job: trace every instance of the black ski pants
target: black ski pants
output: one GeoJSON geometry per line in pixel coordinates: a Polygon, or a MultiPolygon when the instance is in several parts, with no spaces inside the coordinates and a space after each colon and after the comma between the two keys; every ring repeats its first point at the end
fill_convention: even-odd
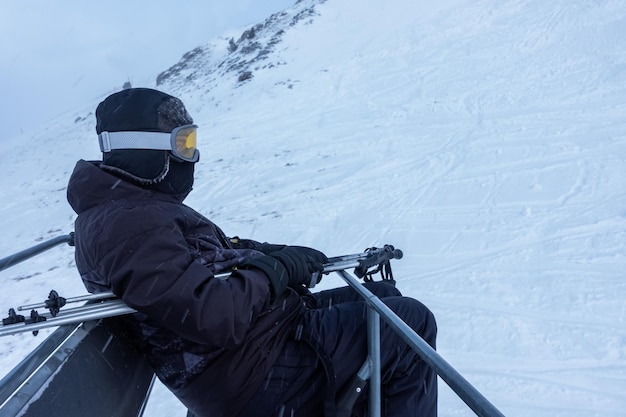
{"type": "MultiPolygon", "coordinates": [[[[367,356],[367,308],[365,303],[351,287],[345,287],[314,294],[316,306],[305,313],[301,323],[304,334],[312,340],[313,344],[298,340],[291,340],[286,344],[263,384],[250,402],[241,417],[320,417],[326,414],[324,410],[325,401],[334,401],[334,397],[357,373],[367,356]]],[[[385,322],[381,320],[381,355],[382,417],[435,417],[437,413],[437,375],[417,355],[385,322]]],[[[383,281],[364,284],[435,349],[437,327],[433,314],[420,302],[411,298],[403,297],[393,285],[383,281]]],[[[367,417],[368,392],[366,388],[357,401],[353,411],[353,417],[367,417]]]]}

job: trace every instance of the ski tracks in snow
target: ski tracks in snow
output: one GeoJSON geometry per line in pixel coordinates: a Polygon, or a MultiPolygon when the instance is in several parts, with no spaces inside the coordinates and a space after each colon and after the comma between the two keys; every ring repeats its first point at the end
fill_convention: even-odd
{"type": "MultiPolygon", "coordinates": [[[[361,242],[364,248],[375,243],[393,243],[408,254],[395,268],[404,292],[423,300],[436,311],[441,328],[440,349],[497,402],[528,415],[612,415],[625,404],[626,381],[626,285],[622,282],[626,237],[625,154],[624,105],[626,58],[622,25],[625,14],[617,2],[584,3],[524,1],[499,3],[483,1],[443,12],[422,25],[397,25],[394,46],[371,39],[369,45],[324,73],[340,102],[327,102],[324,111],[311,112],[319,118],[317,129],[294,108],[294,116],[305,143],[327,130],[332,136],[325,145],[327,158],[317,161],[320,172],[333,173],[329,181],[308,194],[327,202],[307,213],[328,233],[327,246],[343,254],[346,243],[361,242]],[[595,26],[599,14],[608,18],[606,25],[595,26]]],[[[464,415],[444,389],[443,415],[464,415]]],[[[306,97],[317,96],[304,79],[299,87],[306,97]]]]}
{"type": "MultiPolygon", "coordinates": [[[[200,99],[214,92],[200,92],[189,98],[198,112],[204,141],[195,189],[186,202],[223,227],[226,233],[272,242],[315,246],[332,256],[359,251],[373,245],[392,244],[404,251],[405,257],[394,264],[394,273],[404,294],[418,298],[434,310],[439,324],[439,352],[507,415],[542,417],[619,417],[626,408],[626,286],[623,278],[626,248],[626,131],[623,117],[626,112],[626,9],[622,0],[580,2],[527,0],[487,1],[446,0],[430,7],[405,0],[399,4],[327,1],[317,7],[319,15],[293,33],[286,32],[277,60],[287,64],[255,71],[253,80],[208,104],[200,99]]],[[[49,212],[25,229],[44,236],[51,219],[64,219],[58,227],[70,226],[73,218],[61,198],[69,170],[66,151],[56,146],[47,154],[34,154],[33,165],[50,164],[46,172],[62,172],[21,187],[44,197],[36,197],[37,213],[49,212]]],[[[31,221],[34,212],[14,213],[34,199],[20,197],[7,202],[3,215],[10,238],[24,233],[15,224],[31,221]]],[[[439,414],[449,416],[474,415],[442,382],[439,414]]],[[[94,147],[92,127],[82,122],[67,140],[81,157],[94,147]]],[[[53,275],[61,286],[78,289],[80,285],[68,257],[58,257],[53,275]]],[[[11,178],[31,178],[26,167],[11,164],[11,178]]],[[[7,293],[23,292],[27,281],[11,280],[7,293]]],[[[49,290],[49,282],[37,281],[38,291],[27,291],[40,296],[49,290]]],[[[319,289],[342,284],[331,275],[321,282],[319,289]]],[[[9,342],[5,357],[20,343],[9,342]]],[[[11,183],[9,196],[22,186],[11,183]]],[[[5,294],[2,305],[14,304],[5,294]]]]}

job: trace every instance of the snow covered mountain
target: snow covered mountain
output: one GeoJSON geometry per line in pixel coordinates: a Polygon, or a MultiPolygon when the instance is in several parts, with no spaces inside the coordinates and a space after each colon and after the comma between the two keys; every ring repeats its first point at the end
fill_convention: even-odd
{"type": "MultiPolygon", "coordinates": [[[[619,417],[626,408],[626,127],[626,2],[622,0],[567,1],[511,0],[442,0],[434,4],[418,1],[300,0],[292,7],[250,27],[236,29],[188,53],[150,85],[182,98],[200,128],[201,159],[196,170],[196,186],[186,203],[210,217],[229,234],[265,241],[313,246],[333,255],[359,252],[367,247],[391,243],[405,252],[405,258],[393,264],[401,291],[426,303],[436,314],[439,326],[438,351],[507,416],[619,417]]],[[[93,113],[97,100],[65,115],[37,134],[0,140],[0,209],[0,258],[73,229],[75,216],[65,201],[65,188],[76,159],[99,159],[93,113]]],[[[43,301],[51,288],[68,297],[84,293],[69,247],[60,247],[2,273],[1,308],[43,301]]],[[[46,336],[43,331],[37,338],[25,334],[0,340],[0,373],[5,374],[46,336]]],[[[184,410],[163,388],[156,388],[149,416],[184,415],[184,410]]],[[[439,406],[442,417],[474,415],[442,382],[439,406]]],[[[342,285],[340,278],[328,276],[320,289],[342,285]]]]}

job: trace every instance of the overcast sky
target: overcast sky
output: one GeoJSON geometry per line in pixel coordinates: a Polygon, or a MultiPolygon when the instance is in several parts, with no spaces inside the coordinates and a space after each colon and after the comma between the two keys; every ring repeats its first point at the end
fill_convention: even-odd
{"type": "Polygon", "coordinates": [[[129,80],[136,84],[144,83],[177,62],[185,52],[204,44],[228,30],[238,28],[261,21],[273,13],[291,6],[297,0],[194,0],[180,1],[153,0],[149,1],[115,0],[88,2],[77,0],[0,0],[0,125],[2,129],[0,139],[30,132],[63,113],[83,105],[129,80]]]}

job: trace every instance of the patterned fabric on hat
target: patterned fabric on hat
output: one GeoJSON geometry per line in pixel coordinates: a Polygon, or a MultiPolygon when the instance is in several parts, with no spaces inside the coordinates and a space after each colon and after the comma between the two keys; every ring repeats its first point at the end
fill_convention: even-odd
{"type": "Polygon", "coordinates": [[[103,131],[116,132],[114,131],[157,131],[169,133],[176,127],[193,123],[193,120],[186,110],[181,100],[161,91],[145,88],[134,88],[120,91],[111,95],[98,105],[96,112],[96,130],[99,135],[103,131]]]}

